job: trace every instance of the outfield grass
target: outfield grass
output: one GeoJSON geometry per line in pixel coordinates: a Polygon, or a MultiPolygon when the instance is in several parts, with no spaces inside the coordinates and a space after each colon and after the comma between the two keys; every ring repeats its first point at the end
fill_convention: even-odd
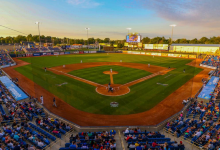
{"type": "MultiPolygon", "coordinates": [[[[39,57],[19,58],[30,63],[30,65],[19,67],[15,69],[32,80],[36,83],[44,88],[62,99],[74,107],[80,110],[92,113],[101,114],[117,115],[124,114],[132,114],[142,112],[150,109],[156,105],[170,94],[188,81],[195,75],[199,73],[203,69],[185,65],[193,60],[179,58],[157,57],[137,55],[117,54],[85,54],[81,55],[69,55],[55,56],[39,57]],[[84,62],[120,62],[120,60],[127,62],[157,65],[158,66],[176,68],[175,70],[171,71],[165,75],[160,75],[140,83],[134,85],[130,87],[131,92],[125,95],[118,97],[111,97],[103,96],[95,92],[95,87],[79,81],[62,75],[57,75],[49,71],[45,73],[43,67],[53,67],[62,65],[67,64],[80,63],[81,59],[84,62]],[[119,107],[117,108],[110,107],[110,102],[119,102],[119,107]],[[61,86],[56,85],[66,82],[69,83],[61,86]],[[168,84],[168,86],[163,86],[156,83],[168,84]],[[187,73],[183,73],[183,69],[185,69],[187,73]]],[[[134,78],[135,74],[124,77],[129,79],[134,78]]],[[[123,77],[119,77],[117,82],[120,82],[120,78],[124,81],[123,77]]],[[[100,82],[105,82],[108,80],[107,78],[100,82]]],[[[97,77],[98,80],[103,80],[99,77],[97,77]]],[[[124,74],[119,69],[120,74],[124,74]]],[[[125,66],[123,69],[127,69],[125,66]]],[[[88,73],[87,76],[91,76],[88,73]]]]}
{"type": "Polygon", "coordinates": [[[73,71],[68,74],[71,74],[85,79],[101,84],[108,84],[110,81],[110,75],[106,74],[103,74],[104,71],[108,71],[111,69],[118,72],[118,74],[113,75],[114,84],[124,84],[133,81],[142,77],[150,75],[152,73],[143,70],[131,68],[119,66],[113,65],[105,65],[107,66],[102,66],[94,67],[83,69],[73,71]]]}

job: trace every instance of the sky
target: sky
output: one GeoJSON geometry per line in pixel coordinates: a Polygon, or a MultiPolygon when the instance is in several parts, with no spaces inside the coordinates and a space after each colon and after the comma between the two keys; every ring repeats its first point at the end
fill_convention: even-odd
{"type": "MultiPolygon", "coordinates": [[[[109,38],[112,40],[123,40],[128,32],[126,28],[132,28],[130,32],[140,33],[144,37],[148,37],[152,38],[158,36],[163,36],[167,38],[171,37],[172,29],[169,25],[174,24],[178,25],[173,29],[173,39],[182,38],[192,39],[195,38],[218,36],[220,35],[220,21],[219,17],[220,11],[220,0],[0,0],[0,25],[2,25],[19,31],[26,34],[38,35],[38,29],[35,23],[36,21],[40,21],[40,30],[41,34],[46,36],[87,39],[87,36],[85,28],[89,26],[89,37],[100,38],[109,38]]],[[[0,26],[0,36],[16,36],[20,34],[14,31],[4,28],[0,26]]]]}

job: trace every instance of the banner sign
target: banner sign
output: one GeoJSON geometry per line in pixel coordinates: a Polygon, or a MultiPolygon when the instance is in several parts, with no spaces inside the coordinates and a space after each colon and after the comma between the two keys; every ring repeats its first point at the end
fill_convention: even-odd
{"type": "Polygon", "coordinates": [[[89,51],[89,53],[96,53],[96,51],[89,51]]]}
{"type": "Polygon", "coordinates": [[[70,52],[65,52],[65,54],[70,54],[70,52]]]}
{"type": "Polygon", "coordinates": [[[83,54],[85,52],[83,51],[78,51],[79,54],[83,54]]]}
{"type": "Polygon", "coordinates": [[[105,53],[105,51],[97,51],[97,53],[105,53]]]}
{"type": "Polygon", "coordinates": [[[64,52],[60,52],[60,55],[64,55],[64,52]]]}
{"type": "Polygon", "coordinates": [[[84,51],[84,53],[90,53],[88,51],[84,51]]]}
{"type": "Polygon", "coordinates": [[[17,101],[22,100],[28,98],[28,95],[27,95],[17,86],[6,76],[2,76],[1,78],[0,76],[0,81],[4,84],[11,94],[15,99],[17,101]]]}
{"type": "Polygon", "coordinates": [[[54,52],[54,55],[59,55],[59,52],[54,52]]]}
{"type": "Polygon", "coordinates": [[[212,94],[214,91],[215,87],[216,87],[219,80],[219,77],[212,76],[208,83],[206,85],[202,90],[198,96],[198,98],[207,99],[207,100],[211,99],[212,94]]]}
{"type": "Polygon", "coordinates": [[[140,54],[140,52],[132,52],[132,54],[140,54]]]}
{"type": "Polygon", "coordinates": [[[28,53],[27,52],[26,57],[30,57],[34,55],[32,53],[28,53]]]}
{"type": "Polygon", "coordinates": [[[33,56],[41,56],[41,54],[39,53],[33,53],[33,56]]]}
{"type": "Polygon", "coordinates": [[[47,55],[47,53],[43,53],[42,55],[47,55]]]}

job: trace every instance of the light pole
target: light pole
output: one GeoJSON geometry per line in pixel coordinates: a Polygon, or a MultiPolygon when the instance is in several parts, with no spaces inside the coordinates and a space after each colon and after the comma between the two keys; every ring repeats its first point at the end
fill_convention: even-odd
{"type": "Polygon", "coordinates": [[[172,32],[171,39],[171,43],[172,45],[173,37],[173,28],[177,26],[175,24],[171,24],[173,25],[169,25],[172,27],[172,32]]]}
{"type": "Polygon", "coordinates": [[[131,28],[126,28],[128,31],[128,36],[129,34],[129,30],[130,32],[131,28]]]}
{"type": "Polygon", "coordinates": [[[90,30],[90,28],[86,27],[88,28],[84,28],[87,30],[87,41],[88,39],[87,45],[88,50],[89,48],[89,43],[88,34],[88,30],[90,30]]]}
{"type": "Polygon", "coordinates": [[[38,22],[34,23],[38,25],[39,38],[40,45],[39,46],[39,50],[41,48],[41,44],[40,35],[40,30],[39,26],[40,22],[38,22]]]}

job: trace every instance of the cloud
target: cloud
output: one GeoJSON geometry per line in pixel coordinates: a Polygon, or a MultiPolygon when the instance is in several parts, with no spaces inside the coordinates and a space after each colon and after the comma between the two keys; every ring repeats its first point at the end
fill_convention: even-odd
{"type": "Polygon", "coordinates": [[[93,8],[101,5],[101,3],[99,3],[93,0],[67,0],[67,4],[68,3],[72,5],[79,6],[83,8],[93,8]]]}
{"type": "Polygon", "coordinates": [[[176,23],[180,25],[198,26],[209,27],[215,27],[213,28],[219,27],[220,22],[219,18],[220,10],[220,1],[218,0],[136,0],[137,4],[138,4],[139,9],[140,7],[146,9],[151,10],[156,13],[157,16],[166,20],[173,21],[171,22],[176,23]]]}

